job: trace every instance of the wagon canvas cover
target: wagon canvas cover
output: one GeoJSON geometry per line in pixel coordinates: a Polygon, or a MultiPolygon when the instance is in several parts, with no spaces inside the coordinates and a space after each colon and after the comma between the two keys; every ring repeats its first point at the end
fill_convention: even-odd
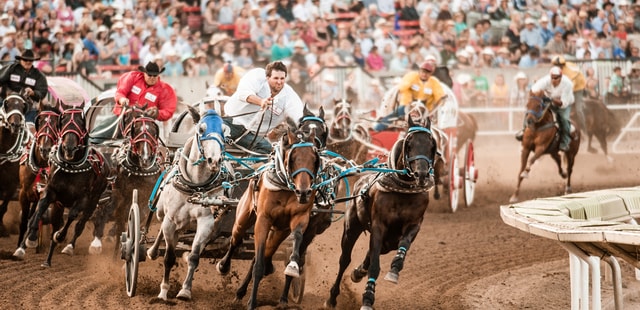
{"type": "Polygon", "coordinates": [[[78,107],[84,105],[82,104],[90,101],[89,96],[87,93],[78,83],[71,79],[63,77],[47,77],[48,87],[49,92],[51,96],[52,100],[59,99],[66,104],[78,107]]]}

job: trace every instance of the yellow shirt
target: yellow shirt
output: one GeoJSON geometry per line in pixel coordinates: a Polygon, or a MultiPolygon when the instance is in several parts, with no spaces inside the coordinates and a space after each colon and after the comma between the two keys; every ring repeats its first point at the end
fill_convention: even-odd
{"type": "Polygon", "coordinates": [[[586,88],[586,79],[583,73],[579,69],[576,64],[570,62],[566,62],[562,69],[562,73],[570,79],[573,83],[573,92],[581,91],[586,88]]]}
{"type": "Polygon", "coordinates": [[[224,95],[231,96],[236,90],[239,83],[240,79],[244,72],[243,73],[242,69],[237,66],[233,68],[233,74],[229,80],[224,72],[223,68],[218,69],[214,77],[213,85],[217,86],[223,91],[224,95]]]}
{"type": "Polygon", "coordinates": [[[398,91],[400,96],[400,103],[403,105],[410,105],[412,101],[419,100],[423,101],[430,112],[435,108],[435,104],[446,95],[440,83],[436,78],[431,77],[425,82],[421,81],[419,77],[419,72],[414,71],[406,74],[403,78],[398,87],[398,91]]]}

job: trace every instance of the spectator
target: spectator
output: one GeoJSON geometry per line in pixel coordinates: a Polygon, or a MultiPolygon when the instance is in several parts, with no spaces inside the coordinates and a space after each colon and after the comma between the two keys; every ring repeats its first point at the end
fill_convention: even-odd
{"type": "Polygon", "coordinates": [[[111,33],[109,38],[113,40],[114,40],[116,48],[119,49],[124,46],[128,46],[129,42],[129,39],[130,35],[124,31],[124,24],[121,22],[116,22],[113,26],[112,28],[114,32],[111,33]]]}
{"type": "Polygon", "coordinates": [[[114,65],[115,63],[116,56],[118,51],[114,40],[112,39],[108,39],[106,43],[102,49],[101,48],[97,63],[99,65],[114,65]]]}
{"type": "Polygon", "coordinates": [[[115,59],[116,60],[116,64],[120,66],[127,66],[131,65],[131,55],[129,51],[129,46],[125,46],[121,48],[118,54],[115,59]]]}
{"type": "Polygon", "coordinates": [[[388,70],[389,72],[402,73],[406,72],[409,68],[409,62],[408,58],[406,54],[406,49],[404,46],[400,46],[397,50],[394,56],[389,62],[389,66],[388,70]]]}
{"type": "Polygon", "coordinates": [[[566,46],[565,41],[562,36],[562,32],[556,31],[553,35],[553,37],[548,42],[545,46],[545,50],[550,54],[555,55],[560,55],[564,54],[567,47],[566,46]]]}
{"type": "Polygon", "coordinates": [[[549,28],[549,20],[546,14],[545,12],[544,15],[539,19],[540,29],[541,34],[543,41],[543,45],[540,47],[543,47],[547,45],[554,36],[554,32],[549,28]]]}
{"type": "Polygon", "coordinates": [[[535,26],[535,21],[531,18],[525,18],[525,27],[520,33],[520,41],[527,44],[531,48],[535,47],[535,48],[539,49],[545,46],[543,38],[539,28],[535,26]]]}
{"type": "Polygon", "coordinates": [[[518,67],[523,69],[528,68],[533,68],[537,67],[540,60],[540,54],[538,49],[536,48],[531,48],[528,52],[528,53],[522,56],[518,64],[518,67]]]}
{"type": "Polygon", "coordinates": [[[621,67],[618,66],[613,69],[613,74],[611,77],[608,89],[608,93],[616,97],[621,97],[626,95],[626,92],[624,86],[624,81],[622,76],[621,67]]]}
{"type": "Polygon", "coordinates": [[[163,76],[172,77],[179,77],[184,75],[185,73],[184,67],[180,59],[180,56],[174,51],[168,51],[164,58],[165,60],[163,76]]]}
{"type": "Polygon", "coordinates": [[[308,102],[309,100],[310,94],[307,94],[306,89],[307,82],[303,78],[300,68],[291,68],[289,78],[287,84],[291,86],[294,91],[302,98],[303,102],[308,102]]]}
{"type": "MultiPolygon", "coordinates": [[[[252,68],[254,66],[253,59],[249,54],[249,50],[247,47],[243,47],[240,49],[240,53],[235,59],[236,63],[239,67],[247,70],[252,68]]],[[[305,64],[306,66],[306,62],[305,60],[305,64]]]]}
{"type": "Polygon", "coordinates": [[[363,54],[361,45],[359,44],[355,44],[353,48],[353,52],[351,56],[356,64],[362,68],[366,67],[365,66],[365,62],[366,56],[363,54]]]}
{"type": "Polygon", "coordinates": [[[382,57],[378,52],[378,47],[374,45],[371,49],[369,54],[366,58],[365,62],[367,71],[372,71],[374,72],[383,70],[385,68],[385,64],[383,59],[382,57]]]}
{"type": "Polygon", "coordinates": [[[525,107],[527,103],[529,97],[530,87],[528,78],[524,72],[519,71],[514,78],[516,85],[517,86],[511,89],[510,98],[509,102],[512,107],[525,107]]]}
{"type": "Polygon", "coordinates": [[[398,19],[400,20],[407,21],[418,21],[420,18],[415,6],[415,0],[406,0],[402,2],[402,9],[400,10],[398,19]]]}
{"type": "MultiPolygon", "coordinates": [[[[491,107],[507,107],[509,103],[509,94],[508,87],[505,82],[504,74],[497,74],[489,90],[489,96],[491,99],[491,107]]],[[[507,114],[500,113],[501,119],[505,122],[507,114]]]]}
{"type": "Polygon", "coordinates": [[[482,67],[487,68],[497,67],[497,63],[495,60],[495,54],[493,50],[489,47],[485,47],[481,52],[481,57],[478,62],[478,65],[482,67]]]}

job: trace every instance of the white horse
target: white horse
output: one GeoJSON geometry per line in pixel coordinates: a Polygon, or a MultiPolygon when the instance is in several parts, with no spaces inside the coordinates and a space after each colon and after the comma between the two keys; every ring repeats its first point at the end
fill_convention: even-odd
{"type": "Polygon", "coordinates": [[[193,275],[198,265],[200,256],[206,245],[217,233],[217,215],[222,211],[214,207],[204,207],[201,201],[194,201],[193,197],[215,197],[223,195],[222,181],[226,181],[228,175],[233,175],[230,166],[223,162],[223,154],[224,142],[222,135],[221,118],[214,110],[208,110],[201,118],[195,108],[189,107],[190,113],[196,125],[196,131],[193,136],[187,140],[182,151],[177,152],[172,170],[165,178],[163,186],[158,198],[156,215],[162,222],[160,231],[153,245],[147,252],[147,256],[151,259],[157,259],[160,240],[164,237],[166,246],[164,261],[165,270],[158,297],[167,301],[167,294],[170,288],[170,272],[176,261],[175,251],[178,240],[179,232],[197,223],[196,232],[188,259],[188,271],[182,287],[177,296],[178,299],[190,300],[193,275]]]}

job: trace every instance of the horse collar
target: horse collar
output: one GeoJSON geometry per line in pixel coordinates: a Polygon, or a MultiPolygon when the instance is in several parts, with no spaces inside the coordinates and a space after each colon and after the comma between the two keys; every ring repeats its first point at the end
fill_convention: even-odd
{"type": "Polygon", "coordinates": [[[31,137],[31,133],[22,126],[19,133],[18,132],[18,137],[15,142],[9,150],[5,153],[0,153],[0,165],[1,165],[7,162],[14,162],[18,161],[24,152],[27,145],[31,137]]]}
{"type": "Polygon", "coordinates": [[[116,159],[117,163],[127,172],[127,176],[141,176],[143,177],[156,175],[156,174],[160,173],[161,169],[156,158],[153,165],[149,168],[143,169],[131,163],[129,154],[130,153],[126,151],[131,147],[127,147],[124,143],[119,150],[113,155],[116,159]]]}
{"type": "Polygon", "coordinates": [[[83,157],[80,161],[74,162],[74,163],[66,161],[60,157],[60,152],[57,145],[55,145],[52,151],[53,156],[51,156],[50,161],[58,167],[63,171],[67,173],[81,173],[86,172],[92,169],[92,165],[88,159],[90,156],[89,154],[92,149],[88,147],[83,157]]]}

